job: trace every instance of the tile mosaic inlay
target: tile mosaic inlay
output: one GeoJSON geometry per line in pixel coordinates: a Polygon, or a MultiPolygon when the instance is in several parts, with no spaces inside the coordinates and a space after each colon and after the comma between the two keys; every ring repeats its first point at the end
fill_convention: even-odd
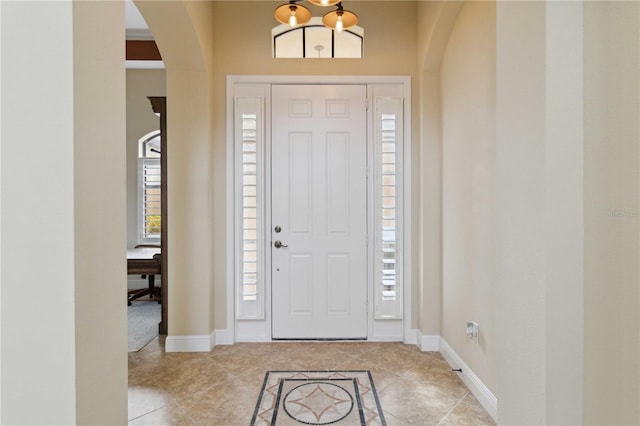
{"type": "MultiPolygon", "coordinates": [[[[283,408],[287,415],[293,419],[305,424],[325,425],[335,423],[345,418],[352,412],[354,405],[353,390],[347,390],[343,386],[325,381],[312,381],[304,380],[305,383],[296,386],[285,395],[283,402],[283,408]]],[[[279,396],[283,394],[283,386],[292,382],[297,384],[298,380],[281,379],[280,384],[279,396]]],[[[357,386],[353,380],[345,385],[357,386]]]]}
{"type": "Polygon", "coordinates": [[[267,371],[251,423],[251,425],[279,425],[283,426],[304,424],[309,425],[386,425],[372,377],[368,370],[356,370],[352,371],[267,371]]]}

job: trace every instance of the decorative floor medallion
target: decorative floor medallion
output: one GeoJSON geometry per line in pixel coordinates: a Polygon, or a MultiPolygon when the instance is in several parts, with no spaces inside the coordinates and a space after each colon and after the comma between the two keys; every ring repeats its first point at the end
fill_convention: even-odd
{"type": "Polygon", "coordinates": [[[353,425],[367,426],[372,425],[386,425],[372,378],[369,370],[359,370],[355,371],[267,371],[263,385],[251,422],[251,426],[274,425],[286,426],[293,425],[338,425],[342,426],[353,425]]]}

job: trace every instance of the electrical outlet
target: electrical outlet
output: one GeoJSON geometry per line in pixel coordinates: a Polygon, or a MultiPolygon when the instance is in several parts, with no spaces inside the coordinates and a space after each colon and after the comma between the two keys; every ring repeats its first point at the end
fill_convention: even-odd
{"type": "Polygon", "coordinates": [[[477,340],[478,338],[479,327],[477,323],[475,322],[467,322],[466,325],[466,331],[467,337],[473,340],[477,340]]]}

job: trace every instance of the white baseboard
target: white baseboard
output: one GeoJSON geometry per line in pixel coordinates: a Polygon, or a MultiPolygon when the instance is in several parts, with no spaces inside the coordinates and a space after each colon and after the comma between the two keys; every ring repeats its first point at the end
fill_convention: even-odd
{"type": "Polygon", "coordinates": [[[215,332],[210,335],[171,336],[167,336],[165,343],[165,352],[209,352],[213,348],[214,336],[215,332]]]}
{"type": "Polygon", "coordinates": [[[234,343],[232,335],[228,330],[215,330],[209,335],[172,336],[167,336],[165,343],[165,352],[209,352],[217,345],[229,345],[234,343]]]}
{"type": "Polygon", "coordinates": [[[416,344],[417,340],[417,337],[416,337],[419,333],[420,332],[416,329],[409,329],[408,334],[406,332],[402,341],[406,344],[416,344]]]}
{"type": "Polygon", "coordinates": [[[222,330],[214,330],[213,335],[213,346],[222,345],[230,345],[234,344],[233,334],[227,329],[222,330]]]}
{"type": "Polygon", "coordinates": [[[463,371],[458,375],[495,422],[497,420],[497,398],[486,386],[480,379],[466,364],[462,359],[444,339],[440,338],[439,347],[439,351],[452,368],[456,369],[460,368],[463,371]]]}
{"type": "Polygon", "coordinates": [[[440,350],[440,335],[422,335],[420,331],[416,329],[416,344],[421,351],[426,352],[436,352],[440,350]]]}

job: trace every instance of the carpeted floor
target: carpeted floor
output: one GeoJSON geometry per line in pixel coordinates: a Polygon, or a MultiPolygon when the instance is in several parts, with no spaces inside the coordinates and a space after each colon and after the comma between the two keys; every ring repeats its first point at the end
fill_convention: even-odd
{"type": "Polygon", "coordinates": [[[158,335],[158,324],[161,320],[161,305],[155,301],[135,301],[127,308],[128,314],[128,352],[137,352],[145,346],[158,335]]]}

